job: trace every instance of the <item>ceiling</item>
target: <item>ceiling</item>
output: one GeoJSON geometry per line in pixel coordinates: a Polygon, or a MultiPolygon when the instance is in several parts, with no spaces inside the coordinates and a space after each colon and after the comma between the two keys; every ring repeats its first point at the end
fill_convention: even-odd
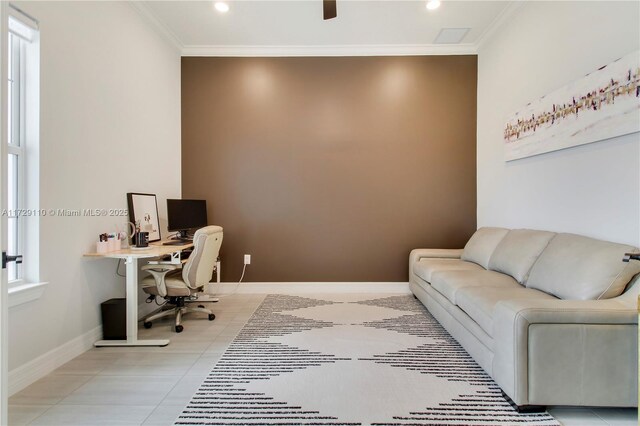
{"type": "Polygon", "coordinates": [[[188,56],[224,55],[223,56],[290,53],[295,54],[374,54],[427,54],[476,53],[478,42],[512,10],[515,2],[501,1],[442,1],[440,8],[434,11],[426,10],[425,1],[360,1],[338,0],[338,18],[326,21],[322,20],[322,0],[279,1],[260,0],[256,1],[229,1],[230,11],[222,15],[213,8],[213,1],[138,1],[135,6],[188,56]],[[434,43],[442,28],[470,28],[461,43],[447,44],[434,43]]]}

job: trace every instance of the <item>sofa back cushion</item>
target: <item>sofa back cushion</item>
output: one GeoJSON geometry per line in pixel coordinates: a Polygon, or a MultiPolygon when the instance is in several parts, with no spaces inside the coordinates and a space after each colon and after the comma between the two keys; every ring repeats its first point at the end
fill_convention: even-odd
{"type": "Polygon", "coordinates": [[[466,244],[461,257],[462,260],[473,262],[487,269],[488,267],[491,256],[497,246],[507,233],[509,230],[502,228],[484,227],[479,229],[478,229],[466,244]]]}
{"type": "Polygon", "coordinates": [[[534,263],[551,240],[556,234],[552,232],[521,229],[510,230],[497,246],[492,255],[489,262],[489,269],[509,275],[521,284],[524,284],[534,263]]]}
{"type": "Polygon", "coordinates": [[[640,262],[630,262],[626,263],[622,261],[625,252],[637,252],[638,249],[627,245],[612,243],[572,234],[557,234],[544,250],[531,270],[526,286],[552,294],[562,299],[579,300],[586,300],[607,299],[620,295],[633,277],[640,272],[640,262]]]}

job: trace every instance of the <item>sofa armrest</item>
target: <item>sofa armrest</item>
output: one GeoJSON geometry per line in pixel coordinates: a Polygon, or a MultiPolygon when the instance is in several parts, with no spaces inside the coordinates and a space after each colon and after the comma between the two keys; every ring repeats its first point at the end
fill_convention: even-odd
{"type": "Polygon", "coordinates": [[[543,299],[533,300],[522,299],[501,301],[496,304],[494,315],[494,319],[503,318],[493,322],[496,324],[507,319],[512,322],[519,322],[523,326],[536,323],[583,324],[638,324],[638,314],[635,308],[627,303],[614,298],[603,300],[564,300],[560,299],[554,300],[543,299]]]}
{"type": "Polygon", "coordinates": [[[458,259],[462,256],[463,249],[413,249],[410,254],[410,260],[414,261],[414,262],[419,260],[422,258],[445,258],[458,259]]]}
{"type": "Polygon", "coordinates": [[[460,258],[464,249],[415,249],[410,252],[409,263],[409,280],[410,282],[413,275],[413,264],[423,258],[457,259],[461,259],[460,258]]]}
{"type": "Polygon", "coordinates": [[[493,377],[501,388],[519,405],[526,405],[530,403],[528,395],[529,383],[528,379],[529,327],[535,324],[552,324],[575,325],[576,331],[583,334],[582,338],[589,339],[587,326],[613,325],[625,326],[638,324],[638,315],[635,308],[619,298],[605,300],[574,301],[570,300],[529,300],[525,299],[513,300],[505,300],[497,303],[493,313],[493,332],[494,344],[493,377]]]}

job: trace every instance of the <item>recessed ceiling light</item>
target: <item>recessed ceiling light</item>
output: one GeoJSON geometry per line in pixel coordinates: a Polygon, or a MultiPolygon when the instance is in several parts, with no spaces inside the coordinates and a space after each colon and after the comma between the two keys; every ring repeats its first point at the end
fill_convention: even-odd
{"type": "Polygon", "coordinates": [[[426,8],[430,10],[434,10],[440,7],[441,2],[437,0],[429,0],[428,2],[427,0],[426,8]]]}
{"type": "Polygon", "coordinates": [[[229,5],[225,2],[216,2],[214,5],[215,8],[218,12],[225,13],[229,11],[229,5]]]}

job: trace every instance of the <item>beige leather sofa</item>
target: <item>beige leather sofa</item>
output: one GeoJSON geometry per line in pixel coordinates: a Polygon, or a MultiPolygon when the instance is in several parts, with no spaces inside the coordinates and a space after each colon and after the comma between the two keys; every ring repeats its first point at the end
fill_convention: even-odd
{"type": "Polygon", "coordinates": [[[417,249],[411,252],[409,262],[409,279],[412,292],[497,383],[508,397],[522,410],[552,405],[632,407],[638,403],[638,324],[637,301],[640,285],[640,261],[622,262],[625,252],[638,252],[638,248],[593,239],[578,235],[521,229],[481,228],[472,237],[463,250],[417,249]]]}

